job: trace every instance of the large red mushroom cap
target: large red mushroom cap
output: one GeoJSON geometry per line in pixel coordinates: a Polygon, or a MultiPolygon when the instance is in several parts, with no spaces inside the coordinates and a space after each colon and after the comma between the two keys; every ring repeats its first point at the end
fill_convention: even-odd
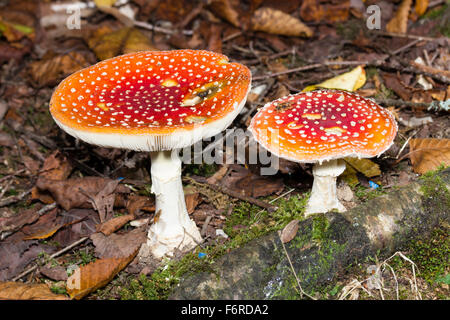
{"type": "Polygon", "coordinates": [[[197,141],[214,135],[226,128],[237,115],[244,105],[251,84],[251,74],[248,68],[238,63],[230,63],[226,56],[214,52],[195,50],[174,50],[131,53],[103,61],[73,74],[62,81],[53,94],[50,104],[50,111],[57,124],[68,133],[89,143],[104,146],[146,151],[167,150],[189,146],[197,141]]]}
{"type": "Polygon", "coordinates": [[[317,90],[284,97],[266,104],[253,118],[249,128],[258,142],[268,150],[278,156],[292,161],[310,163],[319,162],[346,157],[354,157],[365,158],[377,156],[382,153],[390,147],[397,132],[397,124],[391,113],[371,100],[346,91],[332,90],[317,90]]]}

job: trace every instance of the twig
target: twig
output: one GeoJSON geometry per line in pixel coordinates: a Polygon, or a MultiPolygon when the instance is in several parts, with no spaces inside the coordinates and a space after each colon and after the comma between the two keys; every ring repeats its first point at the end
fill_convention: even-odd
{"type": "Polygon", "coordinates": [[[375,101],[379,104],[381,104],[389,106],[404,106],[418,108],[422,109],[425,108],[430,108],[434,104],[433,102],[429,103],[419,102],[411,102],[398,99],[375,99],[375,101]]]}
{"type": "Polygon", "coordinates": [[[207,231],[207,228],[212,218],[212,216],[207,216],[201,230],[200,234],[203,236],[205,236],[207,231]]]}
{"type": "MultiPolygon", "coordinates": [[[[82,243],[86,240],[90,238],[88,237],[84,237],[76,241],[70,245],[55,253],[50,256],[49,258],[52,259],[56,257],[78,245],[82,243]]],[[[13,277],[12,281],[16,281],[23,277],[24,276],[37,269],[39,267],[36,265],[32,267],[23,272],[14,278],[13,277]]]]}
{"type": "Polygon", "coordinates": [[[416,130],[412,135],[411,134],[400,149],[396,157],[395,158],[397,161],[400,155],[403,151],[410,140],[413,136],[419,132],[419,130],[416,130]]]}
{"type": "MultiPolygon", "coordinates": [[[[269,203],[273,203],[277,200],[284,197],[289,194],[295,190],[293,187],[292,189],[275,198],[270,201],[269,202],[269,203]]],[[[259,217],[264,210],[260,210],[255,216],[255,220],[258,221],[259,219],[259,217]]]]}
{"type": "Polygon", "coordinates": [[[301,298],[303,298],[303,294],[304,295],[313,300],[317,300],[317,299],[309,295],[305,292],[303,290],[301,286],[300,280],[299,280],[294,268],[292,262],[288,253],[282,240],[281,239],[281,232],[279,229],[278,234],[279,238],[286,256],[290,265],[291,270],[295,277],[300,291],[301,298]]]}
{"type": "MultiPolygon", "coordinates": [[[[408,62],[408,65],[398,66],[394,66],[390,64],[385,62],[385,58],[380,60],[370,61],[331,61],[304,66],[299,67],[275,73],[271,73],[264,75],[258,76],[254,76],[253,79],[254,81],[261,80],[272,77],[298,72],[311,70],[325,67],[334,66],[346,66],[365,65],[369,67],[378,67],[382,69],[398,71],[403,72],[417,74],[421,74],[429,77],[446,84],[450,84],[450,79],[443,75],[427,72],[420,69],[412,66],[408,62]]],[[[404,61],[403,64],[407,64],[404,61]]]]}
{"type": "Polygon", "coordinates": [[[378,35],[382,36],[402,38],[415,39],[421,41],[434,41],[439,40],[439,38],[435,38],[422,36],[407,34],[403,34],[390,32],[382,31],[371,31],[378,35]]]}
{"type": "Polygon", "coordinates": [[[194,178],[192,177],[185,177],[182,179],[185,179],[192,183],[193,182],[200,184],[203,184],[214,190],[214,191],[223,193],[230,196],[250,203],[266,209],[271,213],[279,208],[269,203],[256,199],[252,197],[246,196],[238,192],[229,189],[223,186],[213,185],[208,183],[205,178],[199,177],[194,178]]]}
{"type": "Polygon", "coordinates": [[[31,189],[28,190],[23,192],[18,195],[14,196],[7,197],[7,198],[0,200],[0,207],[1,207],[23,200],[27,195],[31,193],[31,189]]]}

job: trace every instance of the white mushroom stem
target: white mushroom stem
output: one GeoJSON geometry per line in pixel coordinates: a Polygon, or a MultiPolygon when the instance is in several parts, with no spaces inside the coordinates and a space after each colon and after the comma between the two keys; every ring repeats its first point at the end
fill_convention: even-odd
{"type": "Polygon", "coordinates": [[[325,213],[334,209],[336,209],[340,212],[346,211],[346,209],[339,201],[337,197],[336,181],[338,176],[344,172],[345,168],[345,162],[341,160],[332,160],[319,164],[320,163],[314,165],[313,170],[314,180],[311,195],[306,209],[305,216],[307,216],[316,213],[325,213]]]}
{"type": "Polygon", "coordinates": [[[194,222],[190,218],[187,212],[181,178],[181,162],[177,150],[172,151],[167,151],[151,152],[151,169],[152,191],[155,195],[156,200],[155,223],[152,224],[148,233],[147,248],[155,258],[160,259],[164,257],[172,257],[177,249],[183,251],[190,250],[203,241],[202,240],[200,233],[194,222]]]}

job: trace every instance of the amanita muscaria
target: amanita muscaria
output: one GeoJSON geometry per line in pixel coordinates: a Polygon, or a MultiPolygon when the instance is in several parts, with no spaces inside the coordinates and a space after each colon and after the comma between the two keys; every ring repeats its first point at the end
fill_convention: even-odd
{"type": "Polygon", "coordinates": [[[101,146],[151,152],[151,167],[152,189],[156,196],[156,211],[159,216],[158,222],[151,224],[145,249],[158,259],[166,256],[172,256],[175,249],[189,250],[202,241],[198,229],[187,213],[181,179],[181,161],[178,155],[178,149],[190,146],[200,140],[217,134],[231,124],[244,105],[250,88],[251,74],[248,68],[238,63],[230,63],[226,56],[214,52],[195,50],[174,50],[131,53],[100,62],[92,66],[74,73],[61,82],[53,94],[50,104],[50,111],[56,123],[67,133],[88,143],[101,146]]]}
{"type": "Polygon", "coordinates": [[[301,163],[315,163],[313,170],[314,180],[311,195],[306,210],[306,215],[327,212],[333,209],[340,211],[345,211],[345,207],[338,201],[336,193],[336,179],[345,169],[345,162],[340,158],[349,157],[367,158],[380,155],[390,147],[397,132],[397,124],[391,113],[371,100],[346,91],[332,90],[319,90],[286,96],[267,104],[256,113],[251,122],[250,128],[255,140],[278,157],[301,163]]]}

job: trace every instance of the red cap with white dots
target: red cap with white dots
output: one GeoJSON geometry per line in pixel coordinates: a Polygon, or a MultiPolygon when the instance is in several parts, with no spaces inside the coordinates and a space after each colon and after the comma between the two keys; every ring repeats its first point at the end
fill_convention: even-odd
{"type": "Polygon", "coordinates": [[[234,119],[245,104],[251,81],[251,74],[248,68],[238,63],[230,63],[227,57],[221,54],[200,50],[174,50],[131,53],[103,61],[73,74],[62,81],[55,91],[50,102],[50,111],[56,123],[65,131],[75,137],[92,144],[143,151],[159,151],[186,147],[204,138],[211,137],[226,128],[234,119]]]}
{"type": "Polygon", "coordinates": [[[292,161],[308,163],[319,162],[346,157],[368,158],[376,156],[382,153],[390,147],[397,132],[397,124],[392,114],[371,100],[350,92],[335,90],[318,90],[284,97],[266,104],[253,118],[249,128],[258,142],[268,150],[278,156],[292,161]]]}

